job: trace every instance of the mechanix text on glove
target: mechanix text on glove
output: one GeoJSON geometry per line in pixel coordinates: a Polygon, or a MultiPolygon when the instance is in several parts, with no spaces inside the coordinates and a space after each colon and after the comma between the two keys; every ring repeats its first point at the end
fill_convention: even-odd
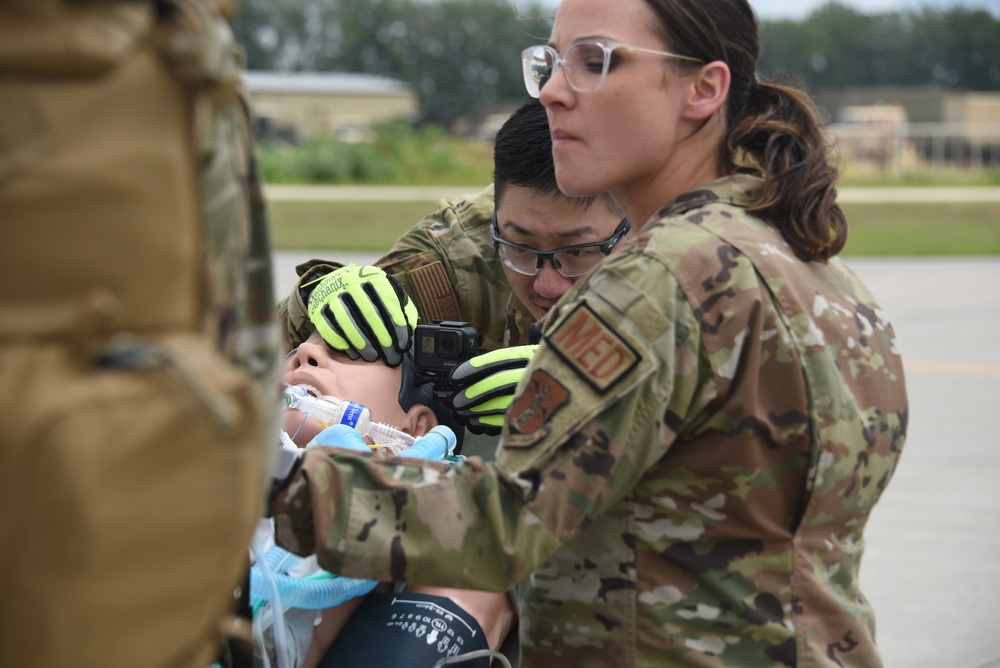
{"type": "Polygon", "coordinates": [[[381,357],[388,365],[395,367],[401,363],[403,354],[412,346],[413,330],[419,321],[416,306],[407,296],[397,281],[377,267],[351,265],[337,269],[323,277],[313,290],[309,298],[308,312],[310,320],[327,343],[335,349],[343,351],[353,358],[361,357],[367,361],[375,361],[381,357]]]}

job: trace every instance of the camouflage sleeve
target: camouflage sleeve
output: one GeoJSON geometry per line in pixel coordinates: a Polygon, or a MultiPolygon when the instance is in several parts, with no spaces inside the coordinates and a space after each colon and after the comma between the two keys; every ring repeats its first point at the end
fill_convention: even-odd
{"type": "Polygon", "coordinates": [[[405,292],[414,300],[422,323],[437,320],[459,320],[459,310],[456,277],[447,250],[447,245],[460,231],[460,224],[454,213],[454,203],[442,201],[437,210],[429,214],[401,237],[377,264],[399,281],[405,292]]]}
{"type": "MultiPolygon", "coordinates": [[[[674,275],[655,258],[641,253],[623,253],[608,260],[585,285],[575,287],[572,297],[558,305],[558,317],[550,318],[543,334],[543,343],[526,372],[508,416],[496,462],[525,485],[530,485],[528,509],[562,544],[576,537],[581,528],[593,522],[633,490],[644,472],[671,447],[682,424],[711,391],[712,375],[704,373],[706,360],[697,319],[674,275]]],[[[600,541],[601,532],[589,531],[600,541]]]]}
{"type": "MultiPolygon", "coordinates": [[[[498,258],[489,243],[489,225],[493,209],[493,196],[491,187],[473,196],[440,202],[438,208],[426,216],[395,243],[388,253],[374,263],[398,280],[417,307],[421,322],[436,320],[466,320],[481,328],[489,325],[491,317],[481,313],[483,308],[494,309],[496,302],[505,307],[508,290],[498,258]],[[506,293],[495,300],[491,295],[497,291],[506,293]]],[[[301,344],[314,330],[307,311],[311,283],[343,264],[333,261],[315,259],[296,267],[299,278],[291,293],[277,305],[279,322],[283,322],[291,345],[301,344]]]]}
{"type": "Polygon", "coordinates": [[[611,271],[594,274],[586,297],[570,300],[548,329],[512,407],[495,469],[474,458],[449,470],[428,463],[399,460],[382,461],[339,455],[315,447],[306,453],[301,471],[273,505],[279,543],[303,555],[315,550],[324,569],[356,577],[416,581],[427,584],[503,591],[521,580],[629,491],[644,471],[672,442],[679,415],[685,415],[698,393],[699,345],[695,316],[677,291],[661,290],[668,275],[637,271],[643,282],[633,284],[611,271]],[[670,298],[655,303],[647,296],[653,283],[670,298]]]}
{"type": "Polygon", "coordinates": [[[308,449],[293,480],[276,497],[271,507],[278,544],[300,555],[316,554],[323,569],[347,576],[499,591],[505,591],[528,575],[532,566],[558,546],[549,532],[526,515],[520,491],[476,457],[449,468],[445,463],[395,458],[382,460],[335,448],[315,447],[308,449]],[[493,535],[488,541],[486,529],[493,535]]]}
{"type": "Polygon", "coordinates": [[[443,320],[458,320],[471,322],[479,331],[484,350],[500,347],[506,325],[506,313],[510,291],[500,260],[490,241],[489,230],[494,205],[492,186],[474,195],[443,203],[439,209],[426,217],[398,241],[391,250],[378,264],[397,279],[416,304],[422,321],[443,320]]]}
{"type": "MultiPolygon", "coordinates": [[[[396,278],[416,304],[422,322],[438,319],[458,320],[458,300],[452,286],[456,285],[456,279],[440,240],[441,236],[453,234],[447,216],[453,205],[447,202],[441,202],[438,209],[424,218],[395,243],[389,252],[374,263],[396,278]]],[[[285,323],[290,346],[297,345],[305,340],[315,329],[308,317],[308,300],[315,282],[343,264],[335,261],[314,259],[295,267],[299,278],[290,294],[278,304],[278,319],[285,323]]]]}

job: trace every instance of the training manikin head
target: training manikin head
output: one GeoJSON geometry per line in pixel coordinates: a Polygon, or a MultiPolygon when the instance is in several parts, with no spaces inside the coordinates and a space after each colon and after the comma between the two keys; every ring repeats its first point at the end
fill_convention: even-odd
{"type": "MultiPolygon", "coordinates": [[[[414,436],[420,436],[439,424],[446,424],[457,431],[447,409],[433,399],[430,384],[416,384],[413,372],[412,355],[405,355],[403,364],[392,369],[381,361],[371,362],[350,359],[346,354],[332,349],[317,332],[295,349],[290,352],[285,362],[283,381],[291,385],[308,385],[321,395],[329,395],[345,401],[351,401],[367,406],[372,414],[372,420],[389,425],[414,436]]],[[[284,418],[284,429],[301,448],[311,440],[325,427],[313,418],[303,419],[303,414],[293,409],[287,409],[284,418]]]]}

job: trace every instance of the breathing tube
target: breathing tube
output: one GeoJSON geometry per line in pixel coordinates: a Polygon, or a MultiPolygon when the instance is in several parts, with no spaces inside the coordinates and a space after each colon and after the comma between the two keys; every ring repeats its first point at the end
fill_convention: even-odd
{"type": "Polygon", "coordinates": [[[324,571],[303,577],[287,576],[287,570],[299,561],[298,557],[277,546],[273,546],[265,552],[263,562],[255,563],[251,569],[251,603],[255,612],[266,602],[278,600],[283,606],[317,610],[335,606],[357,596],[369,593],[376,585],[377,581],[338,576],[324,571]],[[271,574],[275,583],[274,590],[269,586],[267,580],[267,573],[271,574]]]}
{"type": "Polygon", "coordinates": [[[395,452],[413,444],[414,437],[389,425],[372,420],[371,412],[366,406],[327,395],[321,396],[313,396],[306,387],[301,385],[292,386],[286,383],[283,395],[286,407],[296,409],[308,417],[313,417],[326,427],[338,424],[347,425],[363,436],[367,436],[374,445],[387,446],[395,452]]]}
{"type": "MultiPolygon", "coordinates": [[[[274,637],[274,646],[278,668],[291,668],[288,661],[286,632],[282,606],[278,604],[273,606],[273,621],[272,626],[274,637]]],[[[251,550],[257,564],[263,564],[263,578],[273,600],[280,602],[280,596],[274,575],[267,563],[258,537],[254,536],[251,542],[251,550]]]]}

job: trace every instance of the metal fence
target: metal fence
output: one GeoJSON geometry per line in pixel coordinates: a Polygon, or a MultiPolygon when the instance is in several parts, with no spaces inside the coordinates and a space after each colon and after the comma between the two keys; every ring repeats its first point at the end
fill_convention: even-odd
{"type": "Polygon", "coordinates": [[[918,169],[940,169],[983,170],[1000,169],[1000,122],[976,123],[901,123],[864,124],[848,123],[835,123],[828,127],[835,150],[843,160],[852,165],[873,170],[897,173],[918,169]]]}

